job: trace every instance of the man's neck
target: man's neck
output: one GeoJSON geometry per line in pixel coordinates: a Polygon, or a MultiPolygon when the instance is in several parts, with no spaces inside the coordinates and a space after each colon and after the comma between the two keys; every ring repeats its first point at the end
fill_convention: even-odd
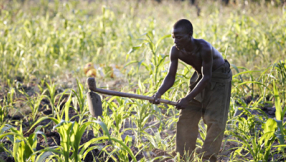
{"type": "Polygon", "coordinates": [[[195,39],[192,37],[188,43],[188,46],[184,49],[188,52],[194,52],[197,48],[197,46],[195,42],[195,39]]]}

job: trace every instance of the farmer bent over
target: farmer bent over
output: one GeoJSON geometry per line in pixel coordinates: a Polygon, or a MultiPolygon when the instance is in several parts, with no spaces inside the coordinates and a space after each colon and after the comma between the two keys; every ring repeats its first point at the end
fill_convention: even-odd
{"type": "Polygon", "coordinates": [[[170,60],[169,71],[158,91],[154,94],[155,100],[151,103],[159,104],[158,100],[174,83],[179,59],[194,68],[196,72],[192,76],[190,80],[190,91],[185,97],[179,100],[176,108],[180,110],[179,120],[177,124],[176,147],[176,151],[182,155],[186,152],[192,153],[196,146],[196,141],[198,134],[198,124],[201,117],[202,117],[205,124],[207,124],[207,134],[201,152],[204,160],[209,160],[213,162],[217,160],[217,155],[219,151],[223,137],[224,132],[228,115],[228,111],[230,102],[232,73],[228,61],[223,59],[222,55],[208,42],[202,39],[195,39],[192,37],[193,33],[193,28],[191,22],[185,19],[181,19],[174,24],[172,33],[172,37],[174,41],[174,45],[170,51],[170,60]]]}

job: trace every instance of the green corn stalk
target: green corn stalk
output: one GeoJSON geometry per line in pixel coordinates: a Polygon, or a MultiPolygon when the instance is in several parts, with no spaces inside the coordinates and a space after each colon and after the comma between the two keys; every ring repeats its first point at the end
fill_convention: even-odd
{"type": "Polygon", "coordinates": [[[4,122],[4,118],[6,115],[6,111],[4,106],[0,105],[0,123],[2,124],[4,122]]]}
{"type": "Polygon", "coordinates": [[[113,123],[115,124],[111,125],[111,127],[114,131],[115,135],[116,133],[117,138],[119,138],[120,139],[122,134],[124,133],[122,131],[121,133],[122,123],[123,125],[124,112],[125,114],[124,106],[119,107],[118,105],[114,103],[114,99],[115,100],[120,102],[118,98],[120,97],[111,97],[108,102],[108,106],[113,112],[110,116],[110,120],[115,122],[113,123]]]}
{"type": "Polygon", "coordinates": [[[36,94],[38,95],[37,97],[33,97],[33,98],[29,96],[26,92],[19,90],[19,92],[23,94],[23,96],[24,94],[27,100],[26,102],[30,108],[31,109],[32,119],[33,123],[35,121],[38,114],[38,110],[41,102],[44,97],[44,95],[42,95],[36,94]]]}
{"type": "Polygon", "coordinates": [[[8,105],[12,106],[14,104],[15,90],[14,88],[10,88],[9,92],[7,94],[7,99],[8,105]]]}
{"type": "Polygon", "coordinates": [[[137,101],[135,99],[133,110],[137,113],[131,117],[131,121],[133,121],[136,126],[134,133],[136,134],[136,141],[139,145],[142,141],[141,140],[143,136],[144,133],[145,135],[145,130],[151,126],[145,127],[147,126],[145,126],[148,121],[149,118],[153,115],[154,111],[155,110],[149,110],[148,112],[148,105],[144,104],[141,103],[143,102],[137,101]]]}
{"type": "MultiPolygon", "coordinates": [[[[37,160],[49,158],[51,158],[51,156],[59,156],[59,160],[64,161],[80,161],[80,159],[85,158],[86,155],[83,155],[84,151],[87,151],[88,147],[89,146],[80,145],[80,142],[82,138],[83,133],[85,132],[87,127],[96,122],[84,122],[86,123],[80,125],[79,123],[75,122],[66,121],[62,120],[63,121],[59,122],[56,120],[51,118],[49,118],[58,123],[55,127],[54,127],[60,135],[61,139],[61,145],[55,148],[43,148],[45,149],[39,151],[40,155],[37,158],[37,160]],[[69,154],[72,153],[71,155],[69,154]]],[[[104,126],[105,125],[98,121],[98,123],[104,126]]],[[[104,131],[106,132],[106,130],[104,127],[104,131]]],[[[41,119],[44,120],[45,118],[41,119]]],[[[87,143],[84,144],[87,145],[87,143]]]]}
{"type": "Polygon", "coordinates": [[[134,161],[136,161],[136,159],[130,148],[125,145],[124,142],[110,136],[107,127],[103,122],[94,120],[95,121],[90,122],[86,122],[82,125],[80,125],[76,122],[69,122],[63,121],[58,123],[54,128],[57,129],[61,137],[61,144],[60,149],[58,148],[44,148],[44,149],[40,151],[40,155],[37,158],[37,160],[51,158],[51,156],[55,156],[58,155],[60,159],[58,160],[63,161],[78,161],[85,158],[88,152],[98,147],[90,147],[90,145],[98,141],[106,140],[110,140],[111,142],[115,142],[121,145],[121,149],[117,152],[120,156],[121,157],[125,157],[125,161],[128,153],[131,156],[134,161]],[[83,134],[88,126],[90,125],[94,125],[94,123],[96,123],[100,125],[106,135],[102,137],[94,138],[82,145],[79,145],[83,134]],[[70,152],[72,152],[72,156],[69,156],[70,152]],[[65,138],[66,140],[63,139],[65,138]],[[123,149],[124,151],[121,150],[123,149]]]}
{"type": "Polygon", "coordinates": [[[254,93],[255,91],[254,86],[255,84],[260,87],[262,86],[265,87],[267,86],[265,85],[258,80],[259,81],[256,81],[252,78],[254,78],[252,74],[255,73],[260,72],[262,71],[256,70],[248,70],[245,68],[242,69],[244,69],[248,71],[239,72],[238,68],[241,68],[243,67],[238,67],[234,65],[232,65],[234,68],[238,73],[234,75],[233,74],[233,78],[237,78],[239,76],[240,81],[236,81],[240,83],[235,87],[236,89],[240,87],[241,86],[243,86],[248,89],[251,93],[251,97],[254,98],[254,93]],[[243,81],[242,73],[243,74],[249,74],[249,76],[250,74],[249,81],[243,81]],[[250,88],[248,85],[246,84],[250,84],[250,88]]]}
{"type": "Polygon", "coordinates": [[[71,131],[74,125],[75,124],[69,121],[69,116],[68,114],[71,101],[71,94],[70,96],[67,102],[66,102],[64,110],[59,114],[55,114],[57,118],[51,117],[43,117],[39,119],[32,125],[30,129],[31,129],[36,125],[42,121],[46,119],[50,119],[51,120],[56,124],[53,129],[57,129],[59,134],[60,134],[61,140],[61,150],[55,149],[45,149],[42,151],[47,151],[51,152],[60,153],[61,157],[66,161],[69,161],[69,154],[71,147],[71,131]],[[63,120],[63,116],[65,115],[65,120],[63,120]]]}
{"type": "MultiPolygon", "coordinates": [[[[71,95],[65,105],[64,112],[63,110],[61,114],[57,114],[57,118],[51,117],[45,117],[38,119],[36,123],[30,128],[32,128],[40,122],[46,119],[50,119],[51,120],[56,124],[53,129],[57,129],[58,133],[60,134],[61,140],[61,148],[60,150],[56,149],[52,149],[44,150],[42,151],[48,151],[58,153],[60,153],[61,157],[66,161],[69,161],[69,154],[72,147],[71,148],[72,143],[71,145],[72,141],[74,145],[77,145],[78,143],[77,139],[75,139],[76,134],[75,133],[71,133],[73,130],[78,128],[77,122],[76,124],[69,121],[69,117],[68,112],[70,106],[71,100],[71,95]],[[65,115],[65,120],[63,120],[63,115],[65,115]]],[[[78,149],[78,147],[74,148],[77,149],[78,149]]]]}
{"type": "MultiPolygon", "coordinates": [[[[286,84],[286,66],[285,61],[279,61],[279,62],[274,64],[273,66],[275,69],[276,74],[277,72],[276,76],[277,74],[277,81],[281,87],[284,87],[286,84]]],[[[285,102],[286,98],[286,93],[284,89],[281,89],[280,92],[280,94],[284,97],[282,98],[285,102]]]]}
{"type": "MultiPolygon", "coordinates": [[[[238,155],[243,156],[240,151],[244,150],[252,155],[254,159],[254,161],[267,161],[268,159],[271,155],[271,150],[274,140],[275,140],[274,135],[277,125],[274,120],[270,118],[264,123],[263,124],[264,119],[263,118],[259,116],[258,118],[249,111],[249,109],[253,109],[258,110],[260,109],[256,108],[261,101],[262,101],[263,97],[262,97],[258,100],[251,104],[246,109],[247,105],[243,102],[241,102],[243,107],[243,111],[246,115],[247,113],[248,118],[247,120],[243,118],[237,118],[239,119],[235,121],[238,122],[238,127],[236,126],[234,130],[226,131],[229,133],[238,138],[240,140],[234,140],[242,145],[236,150],[232,156],[234,156],[234,158],[238,155]],[[257,125],[261,125],[262,123],[263,132],[260,131],[255,129],[257,125]],[[261,137],[258,136],[261,134],[261,137]]],[[[265,113],[264,116],[267,120],[267,116],[265,113]]]]}
{"type": "MultiPolygon", "coordinates": [[[[101,137],[95,138],[92,139],[88,142],[83,145],[83,149],[84,149],[90,146],[91,144],[101,140],[105,140],[109,139],[115,143],[119,144],[120,147],[122,152],[118,152],[121,154],[118,156],[123,157],[128,157],[128,153],[129,154],[134,162],[138,162],[137,161],[133,153],[129,147],[124,144],[124,142],[113,137],[105,136],[101,137]]],[[[86,156],[88,152],[84,152],[83,158],[84,157],[86,156]]]]}
{"type": "MultiPolygon", "coordinates": [[[[59,134],[60,134],[61,140],[61,145],[55,148],[46,148],[40,151],[41,156],[36,159],[43,159],[47,158],[56,154],[60,157],[59,158],[65,161],[69,161],[71,160],[78,161],[82,158],[82,154],[80,152],[79,154],[79,150],[82,146],[79,145],[83,134],[88,126],[96,122],[101,125],[101,126],[106,133],[107,131],[107,135],[109,135],[106,127],[105,124],[99,121],[87,122],[80,124],[76,122],[71,122],[69,119],[69,115],[68,115],[71,102],[71,93],[70,96],[68,100],[65,105],[64,109],[61,113],[56,115],[57,118],[51,117],[45,117],[38,119],[36,123],[29,129],[31,129],[39,123],[44,120],[49,119],[53,121],[56,124],[53,129],[56,129],[59,134]],[[70,157],[70,152],[72,152],[72,154],[70,157]],[[64,121],[63,119],[64,116],[64,121]]],[[[85,150],[80,151],[82,152],[85,150]]]]}
{"type": "Polygon", "coordinates": [[[13,150],[10,152],[14,158],[15,161],[18,162],[32,161],[33,162],[35,161],[36,155],[33,153],[36,152],[37,140],[37,134],[39,134],[43,136],[46,142],[47,142],[46,137],[42,131],[41,133],[40,129],[43,127],[41,126],[36,127],[35,131],[28,137],[24,137],[22,127],[21,125],[19,130],[18,130],[12,126],[7,124],[1,127],[0,135],[0,139],[7,137],[13,144],[13,150]]]}
{"type": "Polygon", "coordinates": [[[260,142],[261,144],[264,140],[265,145],[264,148],[265,146],[264,158],[262,159],[268,160],[268,159],[270,155],[271,148],[273,147],[272,145],[275,139],[274,137],[275,131],[276,127],[277,129],[277,125],[275,121],[276,120],[270,119],[269,119],[264,123],[263,128],[264,126],[263,130],[263,134],[264,133],[260,139],[259,143],[260,142]]]}
{"type": "Polygon", "coordinates": [[[153,67],[150,69],[154,70],[154,73],[151,74],[155,76],[153,77],[154,85],[157,87],[156,85],[158,80],[157,81],[160,66],[161,66],[164,61],[164,59],[169,55],[161,56],[161,59],[158,55],[157,57],[158,47],[159,45],[162,40],[166,38],[171,37],[171,35],[169,34],[162,37],[155,43],[154,44],[152,38],[154,37],[152,32],[151,31],[147,33],[146,32],[147,41],[146,39],[146,44],[149,45],[149,49],[152,53],[152,63],[153,67]]]}
{"type": "Polygon", "coordinates": [[[113,111],[113,114],[111,114],[111,119],[113,119],[115,123],[115,124],[111,126],[114,131],[113,131],[116,135],[118,139],[121,139],[121,135],[127,130],[125,129],[122,130],[122,129],[124,125],[124,121],[126,121],[126,119],[130,117],[131,110],[130,109],[126,109],[127,106],[131,105],[131,100],[120,97],[111,97],[108,101],[109,108],[113,111]],[[116,104],[115,105],[114,100],[116,100],[118,104],[116,104]]]}
{"type": "Polygon", "coordinates": [[[49,91],[49,96],[47,96],[51,104],[52,110],[52,115],[55,116],[55,110],[56,94],[56,84],[51,81],[51,78],[50,80],[50,84],[46,83],[47,89],[48,93],[49,91]]]}
{"type": "Polygon", "coordinates": [[[154,149],[155,148],[168,152],[171,152],[173,148],[171,147],[169,146],[171,146],[171,142],[175,142],[174,141],[170,140],[174,137],[170,136],[166,138],[162,138],[159,131],[158,132],[154,132],[153,131],[154,135],[147,134],[147,133],[145,134],[146,138],[150,141],[150,145],[149,150],[150,148],[150,147],[153,148],[151,147],[152,145],[154,149]]]}
{"type": "Polygon", "coordinates": [[[79,117],[79,122],[81,123],[82,120],[84,116],[85,116],[89,113],[88,110],[88,109],[85,103],[86,99],[86,96],[84,94],[83,86],[77,79],[77,92],[73,90],[72,91],[75,97],[72,98],[72,102],[73,102],[74,109],[77,113],[79,117]],[[79,112],[77,108],[77,107],[79,104],[79,112]]]}
{"type": "MultiPolygon", "coordinates": [[[[145,36],[146,34],[147,39],[145,39],[143,43],[139,46],[131,47],[133,48],[129,51],[127,56],[126,59],[128,59],[128,56],[135,51],[143,47],[147,46],[151,52],[152,53],[151,58],[151,64],[146,63],[142,62],[135,61],[136,62],[137,62],[140,67],[141,63],[146,69],[149,73],[151,76],[152,74],[153,83],[152,85],[156,86],[155,89],[158,85],[158,79],[160,72],[160,68],[162,68],[165,58],[167,58],[168,55],[158,55],[157,53],[159,49],[159,46],[162,40],[171,36],[170,34],[164,36],[160,38],[159,39],[156,43],[154,43],[153,38],[154,36],[152,31],[150,31],[144,34],[145,36]]],[[[128,63],[126,66],[129,65],[128,63]]],[[[147,58],[146,58],[147,60],[149,59],[147,58]]],[[[134,61],[133,62],[130,63],[133,63],[134,61]]],[[[139,67],[138,68],[139,70],[139,67]]]]}
{"type": "Polygon", "coordinates": [[[286,110],[286,109],[283,110],[282,108],[280,99],[278,90],[277,89],[275,81],[273,81],[273,88],[275,100],[275,106],[276,110],[275,115],[276,119],[275,120],[277,124],[277,132],[276,130],[275,134],[278,139],[279,143],[282,146],[278,148],[280,149],[279,150],[284,152],[283,146],[285,143],[285,134],[286,130],[285,128],[285,124],[283,124],[283,120],[286,110]]]}
{"type": "Polygon", "coordinates": [[[5,97],[3,98],[5,99],[0,100],[0,102],[3,102],[3,104],[0,104],[0,123],[3,124],[4,124],[4,120],[7,115],[8,115],[9,109],[12,109],[13,107],[14,106],[10,106],[7,101],[5,97]]]}
{"type": "Polygon", "coordinates": [[[255,133],[249,134],[250,133],[247,129],[247,128],[251,127],[251,122],[248,121],[243,118],[242,117],[243,120],[238,124],[240,125],[238,129],[234,132],[230,132],[233,136],[239,139],[240,140],[233,140],[236,142],[240,144],[241,146],[236,149],[233,155],[235,157],[238,155],[246,160],[249,160],[249,159],[243,157],[249,153],[252,155],[253,159],[254,160],[250,160],[256,162],[257,161],[268,161],[268,159],[271,155],[271,151],[272,145],[275,139],[273,136],[275,132],[275,123],[272,119],[268,119],[266,123],[264,125],[264,132],[258,131],[253,132],[255,133]],[[247,153],[242,154],[242,150],[243,150],[247,153]],[[264,134],[260,137],[259,138],[259,134],[263,134],[262,133],[264,134]],[[244,126],[246,129],[243,129],[244,126]]]}

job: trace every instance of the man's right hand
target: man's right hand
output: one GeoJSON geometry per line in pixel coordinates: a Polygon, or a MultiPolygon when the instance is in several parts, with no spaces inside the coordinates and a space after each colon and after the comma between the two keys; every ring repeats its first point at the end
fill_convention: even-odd
{"type": "Polygon", "coordinates": [[[155,104],[160,104],[159,98],[160,99],[161,98],[161,94],[157,92],[158,93],[156,93],[151,97],[155,97],[154,98],[153,102],[151,99],[149,102],[155,104]]]}

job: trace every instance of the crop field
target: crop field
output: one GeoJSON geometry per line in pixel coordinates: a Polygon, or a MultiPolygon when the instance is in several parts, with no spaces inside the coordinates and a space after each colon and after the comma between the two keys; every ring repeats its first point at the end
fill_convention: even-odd
{"type": "MultiPolygon", "coordinates": [[[[171,37],[172,26],[178,19],[185,18],[190,20],[194,27],[194,37],[208,41],[230,62],[233,75],[230,105],[226,129],[218,157],[220,161],[251,161],[255,162],[286,161],[286,118],[285,114],[286,88],[286,7],[273,1],[249,1],[239,0],[226,6],[219,1],[201,0],[197,7],[186,1],[163,0],[159,3],[154,0],[81,0],[56,0],[52,1],[42,0],[0,0],[0,161],[31,162],[54,161],[76,162],[81,161],[104,161],[109,162],[144,161],[202,161],[195,151],[192,156],[183,159],[175,153],[176,125],[180,111],[165,104],[153,105],[147,101],[107,95],[101,95],[103,111],[103,115],[97,118],[91,116],[88,108],[87,97],[88,88],[86,83],[87,77],[94,77],[99,88],[150,96],[156,93],[167,73],[170,61],[169,52],[174,43],[171,37]]],[[[176,101],[184,97],[188,91],[189,81],[194,69],[180,61],[174,85],[161,98],[176,101]]],[[[207,127],[201,119],[199,126],[199,133],[196,145],[201,148],[206,137],[207,127]]]]}

